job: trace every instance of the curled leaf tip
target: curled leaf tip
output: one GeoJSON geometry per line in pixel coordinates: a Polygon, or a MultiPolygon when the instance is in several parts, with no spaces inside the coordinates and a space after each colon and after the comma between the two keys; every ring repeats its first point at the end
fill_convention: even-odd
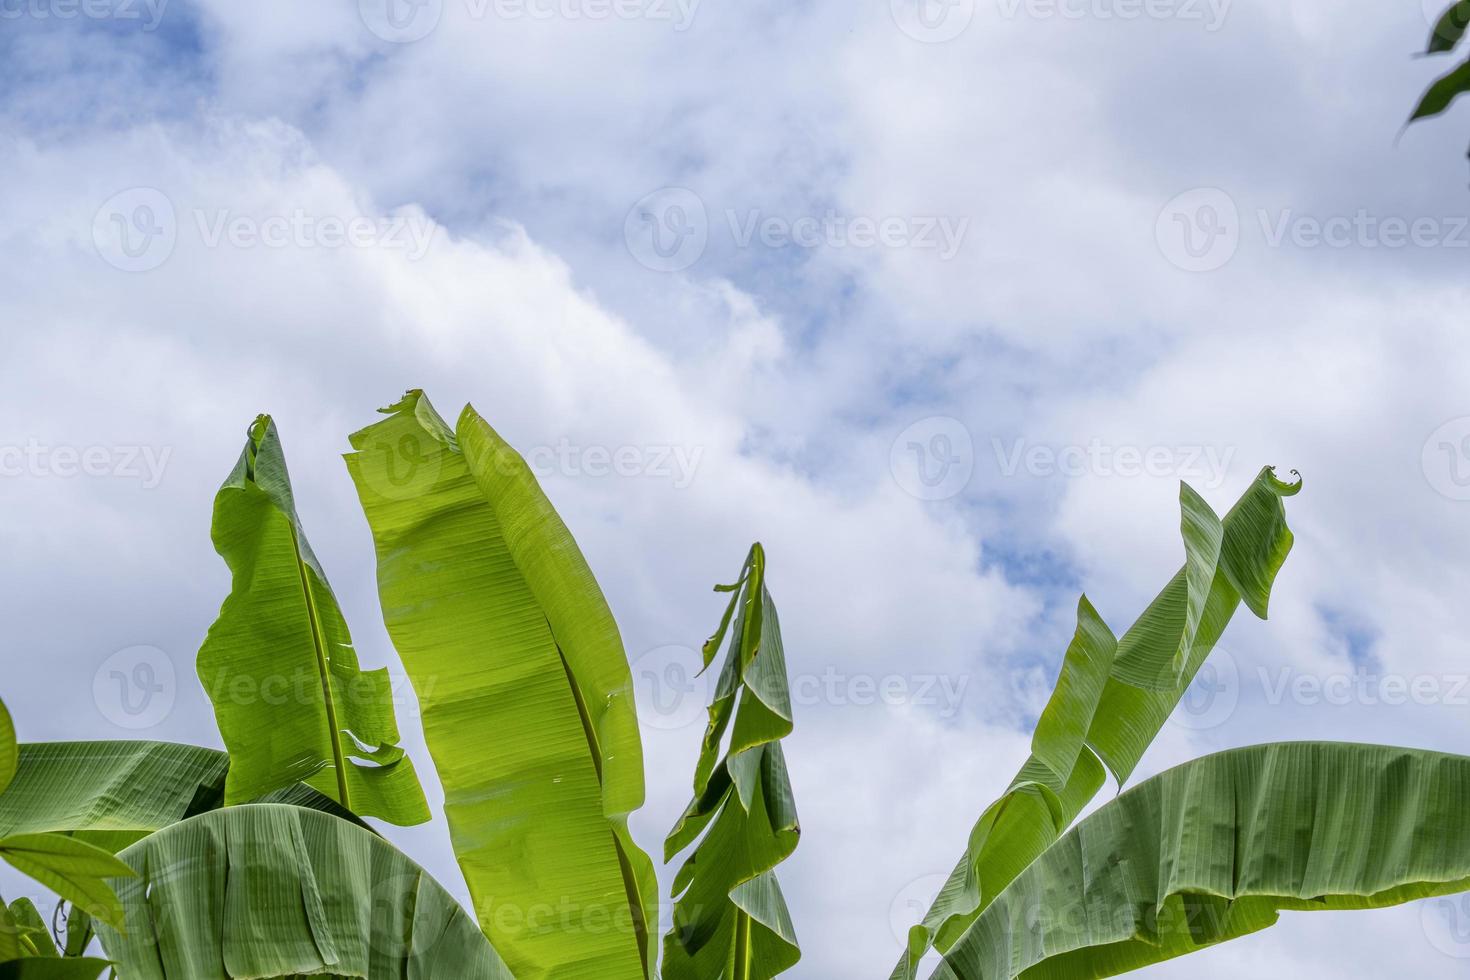
{"type": "Polygon", "coordinates": [[[1276,474],[1277,467],[1273,466],[1268,466],[1265,471],[1272,484],[1273,489],[1280,495],[1284,497],[1294,496],[1301,491],[1304,482],[1299,470],[1293,469],[1289,472],[1295,481],[1283,481],[1276,474]]]}

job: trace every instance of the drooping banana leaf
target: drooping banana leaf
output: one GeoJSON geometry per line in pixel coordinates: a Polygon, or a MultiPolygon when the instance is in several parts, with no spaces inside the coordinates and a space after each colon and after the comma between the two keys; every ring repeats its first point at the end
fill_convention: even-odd
{"type": "Polygon", "coordinates": [[[657,888],[651,860],[631,841],[626,817],[644,802],[642,755],[629,668],[615,622],[584,557],[521,457],[469,407],[452,431],[420,391],[411,391],[377,423],[354,434],[347,462],[375,540],[383,617],[419,697],[426,740],[441,779],[453,844],[481,924],[519,980],[643,980],[654,973],[650,931],[655,929],[657,888]]]}
{"type": "Polygon", "coordinates": [[[1333,743],[1286,743],[1235,750],[1185,764],[1133,788],[1080,822],[997,896],[952,947],[933,976],[945,980],[1086,980],[1125,973],[1270,927],[1281,912],[1373,909],[1470,890],[1470,765],[1468,757],[1390,747],[1333,743]]]}
{"type": "Polygon", "coordinates": [[[130,847],[119,855],[139,876],[116,882],[126,913],[126,935],[104,926],[98,929],[103,946],[126,980],[225,980],[313,976],[375,980],[511,980],[511,975],[468,915],[436,881],[390,844],[360,827],[319,812],[280,804],[234,806],[180,822],[130,847]]]}
{"type": "MultiPolygon", "coordinates": [[[[187,744],[145,741],[27,743],[20,745],[16,777],[0,798],[0,836],[29,833],[63,832],[115,852],[173,823],[223,806],[229,759],[222,751],[187,744]]],[[[261,798],[263,802],[291,803],[327,812],[340,819],[359,823],[358,818],[330,799],[301,783],[261,798]]]]}
{"type": "Polygon", "coordinates": [[[1191,490],[1181,489],[1186,564],[1118,641],[1085,599],[1079,604],[1077,633],[1064,659],[1060,681],[1038,725],[1032,755],[1003,796],[984,812],[972,831],[967,849],[921,923],[911,929],[904,952],[889,980],[914,980],[920,960],[932,946],[945,952],[997,894],[1059,838],[1103,786],[1109,769],[1120,785],[1126,783],[1243,602],[1257,617],[1266,618],[1272,585],[1293,544],[1281,499],[1299,492],[1301,483],[1283,483],[1266,467],[1219,525],[1218,547],[1208,506],[1191,490]],[[1075,732],[1085,726],[1086,737],[1079,742],[1075,732]]]}
{"type": "Polygon", "coordinates": [[[663,980],[767,980],[793,967],[801,958],[796,936],[774,869],[794,852],[801,832],[780,741],[794,728],[787,673],[776,609],[765,583],[765,555],[761,544],[753,545],[735,585],[716,587],[732,594],[719,628],[703,648],[706,670],[714,663],[729,630],[730,640],[694,780],[694,798],[664,844],[666,862],[699,840],[675,879],[673,925],[664,942],[663,980]],[[716,762],[727,732],[731,737],[726,757],[716,762]]]}
{"type": "Polygon", "coordinates": [[[252,426],[241,458],[216,496],[211,532],[214,545],[232,571],[232,588],[197,657],[198,674],[211,700],[231,761],[226,787],[226,803],[241,803],[304,781],[353,811],[404,826],[428,821],[431,815],[411,761],[401,749],[388,670],[361,671],[341,609],[301,527],[280,442],[272,419],[261,415],[252,426]]]}

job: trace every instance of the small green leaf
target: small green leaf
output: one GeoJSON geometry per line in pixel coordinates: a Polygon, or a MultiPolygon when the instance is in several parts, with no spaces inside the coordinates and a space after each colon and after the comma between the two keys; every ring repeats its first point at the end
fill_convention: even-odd
{"type": "Polygon", "coordinates": [[[1439,54],[1451,52],[1458,44],[1470,26],[1470,0],[1457,0],[1442,16],[1436,24],[1427,48],[1427,54],[1439,54]]]}
{"type": "Polygon", "coordinates": [[[1412,122],[1438,115],[1446,111],[1460,95],[1470,90],[1470,61],[1434,82],[1427,91],[1408,122],[1412,122]]]}
{"type": "Polygon", "coordinates": [[[81,906],[91,915],[114,926],[121,926],[122,910],[118,898],[104,879],[134,876],[132,869],[106,850],[65,835],[46,833],[14,835],[0,839],[0,858],[68,900],[81,906]]]}
{"type": "Polygon", "coordinates": [[[31,899],[22,897],[10,903],[9,911],[18,929],[21,942],[27,949],[27,955],[47,957],[55,957],[59,954],[50,932],[31,899]]]}

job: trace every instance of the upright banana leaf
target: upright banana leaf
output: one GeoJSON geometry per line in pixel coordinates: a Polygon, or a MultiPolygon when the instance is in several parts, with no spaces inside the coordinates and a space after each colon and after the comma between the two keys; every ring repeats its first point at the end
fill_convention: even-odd
{"type": "Polygon", "coordinates": [[[906,949],[889,980],[914,980],[920,960],[931,947],[946,951],[993,899],[1059,838],[1106,783],[1105,764],[1120,784],[1125,784],[1204,663],[1242,601],[1257,617],[1266,618],[1272,585],[1293,544],[1281,498],[1298,493],[1301,483],[1283,483],[1266,467],[1221,522],[1189,487],[1181,488],[1186,563],[1120,640],[1115,637],[1084,597],[1079,605],[1077,633],[1065,656],[1059,683],[1039,722],[1030,758],[1001,798],[984,812],[972,831],[966,851],[923,920],[910,931],[906,949]]]}
{"type": "Polygon", "coordinates": [[[729,630],[730,642],[696,769],[693,800],[665,842],[666,862],[700,839],[675,878],[673,927],[664,940],[663,980],[768,980],[798,963],[801,951],[774,869],[794,851],[801,832],[780,741],[794,728],[787,674],[776,609],[765,583],[765,553],[758,543],[751,550],[736,584],[716,588],[733,593],[718,630],[703,647],[706,670],[713,664],[729,630]],[[725,758],[716,762],[727,732],[731,738],[725,758]]]}
{"type": "MultiPolygon", "coordinates": [[[[13,782],[0,797],[0,836],[49,832],[66,833],[114,852],[174,823],[222,806],[229,760],[222,751],[187,744],[141,741],[25,743],[19,746],[17,771],[13,782]]],[[[334,801],[304,785],[300,784],[264,796],[260,802],[290,803],[316,809],[353,822],[361,821],[334,801]]]]}
{"type": "Polygon", "coordinates": [[[511,980],[511,975],[467,914],[435,880],[384,840],[355,825],[315,811],[278,804],[235,806],[180,822],[126,849],[120,856],[138,875],[116,883],[126,911],[126,935],[105,926],[98,930],[104,948],[126,980],[235,980],[311,976],[376,980],[511,980]]]}
{"type": "Polygon", "coordinates": [[[212,702],[231,761],[226,787],[226,803],[246,802],[303,780],[355,812],[405,826],[425,822],[431,817],[411,761],[400,746],[388,670],[361,671],[338,603],[302,530],[276,428],[268,416],[260,416],[252,426],[239,462],[216,496],[212,527],[213,544],[232,570],[232,588],[197,657],[197,670],[212,702]]]}
{"type": "Polygon", "coordinates": [[[652,977],[654,965],[649,933],[657,918],[654,867],[628,834],[627,817],[644,799],[641,747],[628,665],[614,619],[580,551],[521,457],[468,407],[452,431],[419,391],[410,391],[381,421],[353,435],[348,464],[374,537],[384,620],[419,696],[426,740],[442,781],[453,845],[474,899],[478,920],[519,980],[624,980],[652,977]]]}
{"type": "Polygon", "coordinates": [[[932,977],[948,980],[1086,980],[1126,973],[1275,925],[1281,911],[1369,910],[1470,889],[1470,758],[1390,747],[1333,743],[1287,743],[1235,750],[1185,764],[1130,790],[1079,823],[995,898],[954,945],[932,977]]]}

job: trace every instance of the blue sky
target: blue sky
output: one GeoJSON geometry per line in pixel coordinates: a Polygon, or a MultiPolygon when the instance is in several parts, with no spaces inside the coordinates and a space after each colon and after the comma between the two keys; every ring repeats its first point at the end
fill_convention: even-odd
{"type": "MultiPolygon", "coordinates": [[[[391,28],[381,2],[108,1],[70,18],[64,0],[0,5],[0,214],[0,553],[11,652],[3,692],[25,739],[145,737],[218,743],[191,660],[228,584],[208,539],[209,506],[257,411],[276,415],[314,545],[343,601],[365,664],[396,663],[376,610],[370,540],[339,457],[350,433],[408,386],[423,386],[446,413],[469,401],[530,455],[592,561],[647,678],[692,655],[721,612],[708,586],[733,576],[751,539],[764,540],[794,673],[839,685],[801,705],[789,757],[806,833],[784,876],[806,954],[796,977],[884,976],[898,949],[894,920],[955,860],[972,820],[1014,773],[1085,590],[1115,630],[1126,626],[1179,563],[1177,483],[1185,478],[1222,512],[1265,463],[1302,471],[1307,488],[1288,505],[1297,540],[1267,623],[1236,621],[1210,679],[1145,760],[1146,774],[1221,747],[1292,737],[1371,740],[1467,751],[1465,612],[1470,416],[1464,266],[1470,247],[1463,111],[1395,137],[1436,66],[1411,58],[1429,32],[1419,0],[1160,0],[1143,16],[1126,0],[967,0],[919,9],[911,3],[630,2],[619,16],[568,0],[433,0],[391,28]],[[169,689],[143,717],[126,713],[110,678],[145,663],[169,689]],[[1381,695],[1400,679],[1425,681],[1431,696],[1396,704],[1381,695]],[[895,677],[906,696],[863,704],[863,682],[895,677]],[[622,449],[629,466],[609,473],[597,461],[622,449]]],[[[1449,942],[1433,908],[1307,918],[1150,975],[1462,976],[1470,944],[1449,942]]],[[[698,731],[682,709],[649,719],[650,800],[634,827],[651,850],[685,804],[698,731]]],[[[461,891],[441,824],[393,836],[461,891]]]]}

